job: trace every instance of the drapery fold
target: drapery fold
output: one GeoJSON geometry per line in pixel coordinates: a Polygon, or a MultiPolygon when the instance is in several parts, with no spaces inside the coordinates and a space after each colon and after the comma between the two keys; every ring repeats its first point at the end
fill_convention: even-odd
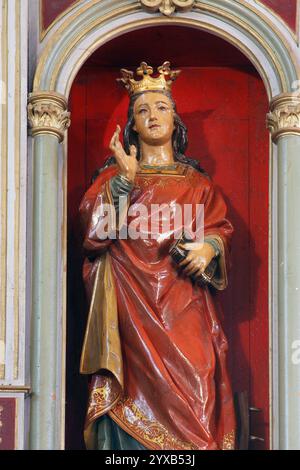
{"type": "MultiPolygon", "coordinates": [[[[235,422],[232,397],[226,365],[227,342],[221,327],[209,288],[192,284],[190,279],[181,275],[168,254],[172,238],[163,233],[157,238],[97,239],[97,225],[102,223],[99,207],[111,199],[108,182],[116,175],[116,167],[110,167],[101,173],[82,201],[80,209],[85,228],[84,246],[87,256],[84,266],[84,279],[91,304],[81,363],[81,372],[92,374],[91,386],[85,434],[89,449],[95,445],[95,436],[91,430],[97,419],[106,412],[127,433],[148,449],[211,449],[234,448],[235,436],[235,422]]],[[[222,197],[211,181],[191,167],[180,163],[172,174],[143,171],[137,174],[134,187],[130,195],[130,205],[137,207],[142,204],[149,211],[138,218],[150,230],[150,207],[154,204],[204,204],[204,236],[217,239],[220,249],[218,268],[212,282],[213,287],[222,290],[227,286],[227,275],[232,227],[226,216],[226,206],[222,197]]],[[[135,215],[129,215],[124,223],[129,226],[137,220],[135,215]]]]}

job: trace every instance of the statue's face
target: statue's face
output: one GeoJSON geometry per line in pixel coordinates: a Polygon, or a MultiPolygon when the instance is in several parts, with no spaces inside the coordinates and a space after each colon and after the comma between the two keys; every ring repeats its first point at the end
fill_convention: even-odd
{"type": "Polygon", "coordinates": [[[133,129],[138,133],[141,140],[150,145],[162,145],[168,142],[172,137],[174,129],[174,113],[171,101],[167,96],[162,93],[152,92],[147,92],[143,94],[135,101],[133,110],[135,123],[133,129]]]}

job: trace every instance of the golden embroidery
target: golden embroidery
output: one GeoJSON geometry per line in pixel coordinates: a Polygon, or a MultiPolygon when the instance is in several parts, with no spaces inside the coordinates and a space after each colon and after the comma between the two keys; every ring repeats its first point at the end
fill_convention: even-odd
{"type": "MultiPolygon", "coordinates": [[[[152,175],[148,177],[145,177],[139,176],[137,180],[137,184],[146,188],[150,187],[155,186],[159,188],[165,188],[170,186],[170,179],[162,179],[158,180],[154,178],[152,178],[152,175]]],[[[177,184],[178,184],[178,181],[175,180],[177,184]]]]}
{"type": "Polygon", "coordinates": [[[224,436],[222,443],[222,450],[234,450],[235,448],[235,432],[233,429],[231,432],[225,435],[224,436]]]}
{"type": "Polygon", "coordinates": [[[177,185],[182,183],[182,178],[184,178],[184,182],[189,186],[195,188],[199,186],[199,173],[195,169],[190,166],[178,163],[177,166],[177,170],[172,172],[171,171],[150,169],[144,169],[137,172],[135,183],[135,186],[139,186],[141,185],[144,187],[155,186],[163,188],[168,187],[172,184],[177,185]],[[165,176],[170,178],[162,178],[158,179],[157,176],[165,176]]]}
{"type": "Polygon", "coordinates": [[[101,381],[97,387],[92,390],[90,395],[88,407],[87,418],[88,423],[107,412],[115,403],[118,399],[120,394],[120,388],[115,386],[114,378],[110,377],[101,377],[101,381]]]}
{"type": "Polygon", "coordinates": [[[163,167],[165,166],[158,167],[160,166],[143,165],[141,166],[140,167],[137,173],[137,176],[141,175],[156,176],[171,176],[180,177],[185,176],[185,175],[187,171],[187,167],[186,166],[179,163],[176,163],[178,164],[163,167]]]}
{"type": "Polygon", "coordinates": [[[110,412],[110,416],[119,424],[125,426],[125,429],[148,448],[166,450],[196,450],[197,448],[194,444],[182,441],[172,434],[161,424],[146,417],[143,413],[130,398],[120,400],[114,408],[110,412]]]}

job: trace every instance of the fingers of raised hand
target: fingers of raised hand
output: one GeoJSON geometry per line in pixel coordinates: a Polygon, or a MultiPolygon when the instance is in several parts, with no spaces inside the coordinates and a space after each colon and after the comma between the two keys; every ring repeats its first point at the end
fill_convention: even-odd
{"type": "Polygon", "coordinates": [[[118,143],[119,144],[121,145],[119,138],[121,130],[120,126],[118,125],[117,124],[116,130],[113,135],[110,142],[110,150],[115,151],[117,146],[119,147],[118,143]]]}

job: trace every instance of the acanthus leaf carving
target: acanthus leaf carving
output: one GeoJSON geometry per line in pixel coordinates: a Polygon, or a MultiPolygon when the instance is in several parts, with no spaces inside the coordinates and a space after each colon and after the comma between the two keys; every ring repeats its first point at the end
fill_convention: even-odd
{"type": "Polygon", "coordinates": [[[64,97],[54,92],[37,92],[31,94],[29,98],[28,111],[28,121],[32,136],[40,134],[51,134],[57,136],[60,142],[63,141],[65,132],[69,127],[71,122],[70,119],[70,112],[67,111],[67,103],[64,97]]]}
{"type": "Polygon", "coordinates": [[[271,103],[270,111],[267,115],[267,126],[270,130],[273,141],[276,142],[280,136],[290,134],[295,135],[300,135],[300,95],[296,95],[291,93],[284,93],[274,98],[271,103]]]}

